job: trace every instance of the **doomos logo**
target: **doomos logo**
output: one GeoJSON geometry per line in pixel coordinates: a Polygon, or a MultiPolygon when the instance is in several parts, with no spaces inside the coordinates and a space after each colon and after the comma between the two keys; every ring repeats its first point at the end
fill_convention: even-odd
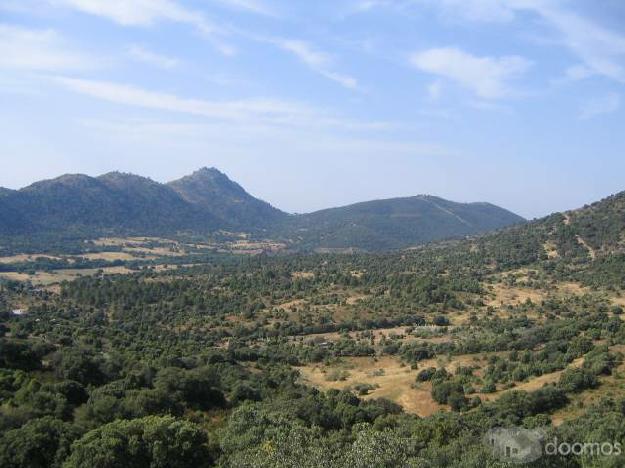
{"type": "Polygon", "coordinates": [[[530,430],[522,428],[496,428],[488,431],[484,437],[484,442],[492,449],[494,454],[501,460],[521,464],[535,461],[543,455],[543,442],[545,435],[543,431],[539,430],[530,430]]]}

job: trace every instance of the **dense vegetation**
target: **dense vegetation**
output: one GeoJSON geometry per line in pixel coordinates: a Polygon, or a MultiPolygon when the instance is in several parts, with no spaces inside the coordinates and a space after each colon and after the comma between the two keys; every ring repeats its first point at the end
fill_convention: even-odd
{"type": "Polygon", "coordinates": [[[496,206],[484,203],[462,204],[426,196],[370,202],[303,215],[289,215],[254,197],[218,170],[205,168],[179,180],[164,185],[132,174],[111,173],[95,178],[82,175],[66,175],[53,180],[41,181],[18,191],[0,190],[0,237],[0,246],[14,243],[25,234],[39,240],[39,245],[88,239],[112,235],[140,235],[188,237],[193,234],[214,234],[222,230],[248,233],[257,238],[269,237],[285,242],[293,248],[311,250],[317,248],[351,248],[374,251],[411,246],[432,241],[481,233],[524,221],[520,217],[496,206]]]}
{"type": "MultiPolygon", "coordinates": [[[[614,302],[625,291],[621,212],[623,195],[566,216],[559,215],[484,237],[384,255],[355,254],[351,255],[206,256],[202,264],[163,272],[143,269],[131,275],[85,277],[50,290],[15,281],[0,282],[0,466],[15,467],[293,467],[341,466],[360,467],[463,467],[506,466],[482,440],[488,428],[516,426],[545,431],[545,438],[569,442],[621,442],[625,436],[625,397],[621,374],[625,336],[621,307],[614,302]],[[444,409],[427,418],[411,414],[390,400],[366,397],[371,387],[325,391],[309,386],[301,379],[301,366],[338,363],[360,356],[395,359],[416,370],[415,385],[430,385],[432,399],[444,409]],[[541,292],[541,299],[494,303],[496,287],[541,292]],[[475,354],[476,360],[448,370],[439,361],[475,354]],[[546,385],[524,391],[521,386],[545,374],[558,376],[546,385]],[[592,404],[583,403],[587,391],[600,391],[610,385],[614,389],[592,404]],[[569,294],[563,286],[571,282],[585,288],[578,294],[569,294]],[[372,331],[399,326],[403,331],[377,336],[372,331]],[[552,424],[556,414],[569,413],[561,425],[552,424]],[[28,309],[26,314],[11,314],[17,308],[28,309]]],[[[623,456],[568,456],[545,456],[531,466],[616,467],[625,465],[623,456]]]]}
{"type": "Polygon", "coordinates": [[[293,217],[287,221],[286,226],[280,227],[278,234],[286,235],[296,239],[301,246],[312,248],[321,247],[338,249],[355,248],[373,251],[396,249],[448,238],[457,238],[495,230],[510,225],[523,222],[523,218],[496,206],[486,203],[457,203],[430,196],[415,196],[417,197],[370,201],[339,208],[323,210],[306,215],[293,217]]]}

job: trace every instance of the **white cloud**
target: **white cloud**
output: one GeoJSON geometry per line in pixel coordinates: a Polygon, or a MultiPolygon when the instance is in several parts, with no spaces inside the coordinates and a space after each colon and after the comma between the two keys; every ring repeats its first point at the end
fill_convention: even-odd
{"type": "Polygon", "coordinates": [[[349,89],[356,90],[360,89],[357,79],[348,75],[344,75],[342,74],[324,70],[317,71],[323,76],[329,79],[338,83],[342,86],[349,89]]]}
{"type": "Polygon", "coordinates": [[[506,0],[360,0],[355,3],[352,8],[352,12],[368,12],[377,8],[390,8],[397,11],[403,12],[418,9],[423,9],[423,7],[437,7],[443,16],[450,19],[455,18],[482,21],[494,21],[501,22],[510,20],[514,16],[513,11],[509,7],[506,0]]]}
{"type": "Polygon", "coordinates": [[[324,52],[317,50],[313,45],[306,41],[291,39],[274,38],[267,40],[280,48],[296,56],[302,62],[314,71],[327,78],[338,83],[342,86],[351,89],[358,89],[358,81],[354,78],[350,76],[338,73],[332,70],[332,66],[334,60],[332,56],[324,52]]]}
{"type": "Polygon", "coordinates": [[[93,60],[86,55],[70,49],[60,34],[53,30],[36,30],[0,24],[0,68],[6,68],[41,71],[55,71],[80,70],[95,67],[93,60]]]}
{"type": "Polygon", "coordinates": [[[447,47],[445,48],[435,48],[415,53],[410,58],[410,63],[419,70],[449,79],[470,90],[478,96],[485,99],[495,99],[505,97],[513,94],[509,82],[526,72],[532,63],[524,58],[517,56],[491,57],[483,57],[475,56],[456,48],[447,47]]]}
{"type": "Polygon", "coordinates": [[[456,17],[466,20],[485,22],[498,22],[511,21],[521,12],[535,14],[549,27],[556,31],[559,43],[567,48],[581,60],[582,64],[566,71],[567,78],[579,79],[594,75],[599,75],[625,83],[625,35],[608,29],[562,7],[566,2],[550,0],[409,0],[405,5],[427,4],[438,9],[447,17],[456,17]]]}
{"type": "Polygon", "coordinates": [[[584,77],[593,75],[600,75],[621,82],[625,82],[625,36],[603,28],[575,14],[545,7],[534,8],[540,15],[560,32],[562,43],[581,59],[586,73],[577,77],[584,77]]]}
{"type": "Polygon", "coordinates": [[[170,0],[51,0],[53,4],[68,7],[90,14],[104,17],[124,26],[148,26],[161,21],[168,21],[190,23],[207,32],[213,32],[213,27],[199,13],[190,11],[170,0]]]}
{"type": "Polygon", "coordinates": [[[133,45],[128,48],[128,54],[133,58],[144,63],[158,67],[158,68],[169,69],[175,68],[180,62],[176,59],[151,51],[140,45],[133,45]]]}
{"type": "Polygon", "coordinates": [[[264,99],[256,99],[233,101],[212,101],[197,99],[182,98],[172,94],[155,92],[132,86],[103,81],[59,77],[58,82],[73,91],[93,97],[120,104],[158,110],[184,113],[223,120],[243,120],[260,117],[273,121],[280,121],[310,113],[310,111],[300,105],[283,101],[264,99]]]}
{"type": "Polygon", "coordinates": [[[621,99],[619,95],[614,93],[611,93],[602,97],[592,99],[588,101],[581,106],[579,117],[583,120],[591,119],[600,115],[616,112],[620,107],[621,103],[621,99]]]}
{"type": "Polygon", "coordinates": [[[133,86],[111,82],[63,77],[56,77],[56,82],[74,92],[109,102],[146,109],[188,114],[225,122],[246,122],[256,125],[314,127],[331,127],[357,131],[388,130],[394,125],[386,122],[364,122],[341,118],[302,103],[273,99],[262,98],[225,101],[216,101],[186,98],[172,94],[152,91],[133,86]]]}
{"type": "Polygon", "coordinates": [[[267,16],[276,16],[276,13],[268,6],[263,2],[259,0],[212,0],[227,7],[232,8],[236,10],[244,11],[256,14],[267,16]]]}
{"type": "Polygon", "coordinates": [[[208,19],[201,12],[188,9],[171,0],[49,0],[53,5],[67,7],[84,13],[102,17],[124,26],[148,27],[160,22],[171,22],[187,24],[193,27],[212,43],[215,48],[224,55],[233,55],[236,51],[232,46],[225,43],[222,38],[227,33],[223,28],[218,26],[208,19]]]}
{"type": "Polygon", "coordinates": [[[292,53],[300,59],[304,63],[312,68],[319,68],[329,66],[331,59],[328,54],[315,50],[311,44],[305,41],[289,39],[274,39],[273,42],[284,50],[292,53]]]}
{"type": "Polygon", "coordinates": [[[514,16],[514,12],[509,5],[516,0],[418,0],[412,0],[411,4],[424,4],[435,5],[442,9],[445,15],[450,16],[460,16],[464,19],[476,21],[495,22],[505,22],[511,20],[514,16]]]}

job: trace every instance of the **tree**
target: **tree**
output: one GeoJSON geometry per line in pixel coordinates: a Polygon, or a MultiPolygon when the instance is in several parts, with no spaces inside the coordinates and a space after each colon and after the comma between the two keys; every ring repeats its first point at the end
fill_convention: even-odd
{"type": "Polygon", "coordinates": [[[568,369],[560,375],[559,385],[565,392],[580,392],[586,389],[597,387],[598,383],[596,376],[586,369],[568,369]]]}
{"type": "Polygon", "coordinates": [[[76,381],[84,385],[101,385],[105,382],[106,377],[102,371],[98,362],[84,351],[78,349],[74,350],[65,349],[56,353],[53,360],[55,372],[58,377],[63,379],[76,381]]]}
{"type": "Polygon", "coordinates": [[[199,468],[211,466],[213,458],[208,446],[208,436],[200,427],[191,422],[170,417],[149,416],[144,418],[132,420],[119,420],[100,427],[87,433],[72,446],[72,454],[62,467],[67,468],[84,468],[88,467],[109,468],[167,468],[171,467],[188,468],[199,468]]]}
{"type": "Polygon", "coordinates": [[[68,456],[71,443],[80,436],[77,429],[67,423],[51,417],[46,417],[32,420],[20,428],[7,431],[0,440],[0,466],[7,468],[45,468],[50,467],[55,468],[60,467],[62,462],[68,456]]]}
{"type": "Polygon", "coordinates": [[[0,342],[0,367],[10,369],[18,369],[27,371],[39,369],[41,366],[41,358],[37,355],[29,344],[1,339],[0,342]]]}

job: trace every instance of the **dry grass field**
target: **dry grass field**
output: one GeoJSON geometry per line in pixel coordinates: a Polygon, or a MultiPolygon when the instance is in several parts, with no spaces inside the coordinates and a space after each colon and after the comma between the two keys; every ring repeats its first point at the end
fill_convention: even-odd
{"type": "MultiPolygon", "coordinates": [[[[88,260],[95,260],[116,261],[114,260],[130,261],[140,259],[140,257],[135,256],[128,252],[124,251],[120,252],[108,252],[86,253],[79,256],[88,260]]],[[[157,258],[152,256],[151,258],[157,258]]]]}
{"type": "Polygon", "coordinates": [[[522,287],[510,286],[500,283],[487,286],[487,289],[491,295],[490,301],[486,301],[488,306],[497,307],[505,305],[518,305],[527,301],[528,299],[535,303],[538,303],[546,297],[546,293],[538,290],[522,287]]]}
{"type": "Polygon", "coordinates": [[[421,369],[432,367],[444,368],[453,374],[459,367],[475,366],[480,367],[484,366],[489,356],[495,353],[483,353],[446,357],[442,356],[437,358],[420,361],[418,368],[414,369],[402,363],[398,358],[390,356],[372,357],[356,357],[342,358],[339,362],[328,365],[320,364],[297,367],[301,374],[302,382],[320,389],[348,389],[360,384],[368,384],[376,387],[362,398],[368,399],[375,398],[386,398],[402,406],[405,411],[424,417],[431,415],[440,410],[449,409],[444,405],[440,405],[433,400],[431,394],[431,382],[416,383],[416,378],[421,369]]]}
{"type": "Polygon", "coordinates": [[[23,254],[1,257],[0,258],[0,264],[9,264],[29,262],[34,262],[38,258],[44,258],[52,260],[57,260],[61,259],[61,257],[42,254],[35,254],[31,255],[23,254]]]}
{"type": "Polygon", "coordinates": [[[46,287],[66,281],[71,281],[82,276],[92,276],[96,274],[101,270],[103,275],[125,274],[129,274],[133,272],[125,267],[109,267],[100,269],[72,269],[56,270],[48,272],[37,272],[34,274],[7,272],[0,273],[0,277],[12,280],[21,281],[30,281],[33,285],[46,287]]]}
{"type": "Polygon", "coordinates": [[[417,388],[414,384],[418,371],[400,363],[398,359],[386,356],[378,358],[361,357],[345,358],[342,362],[331,366],[315,365],[298,368],[301,373],[303,382],[321,389],[346,389],[358,384],[369,384],[377,387],[362,398],[368,399],[375,398],[386,398],[399,404],[408,412],[424,417],[431,415],[444,408],[433,400],[431,396],[431,385],[427,383],[420,384],[417,388]],[[334,373],[343,375],[346,379],[342,380],[331,381],[334,373]]]}

